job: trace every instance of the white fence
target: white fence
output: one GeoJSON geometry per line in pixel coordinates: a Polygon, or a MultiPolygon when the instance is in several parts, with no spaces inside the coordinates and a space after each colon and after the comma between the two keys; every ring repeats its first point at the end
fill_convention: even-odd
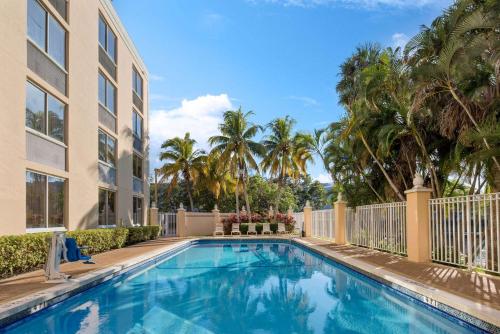
{"type": "Polygon", "coordinates": [[[303,228],[304,224],[304,213],[302,212],[298,213],[293,213],[293,218],[295,221],[295,228],[294,226],[295,231],[299,232],[300,235],[302,235],[303,228]]]}
{"type": "Polygon", "coordinates": [[[406,234],[406,202],[396,202],[394,203],[389,203],[361,206],[356,207],[355,214],[353,209],[348,209],[346,213],[347,237],[348,242],[352,244],[399,254],[407,255],[406,234]]]}
{"type": "Polygon", "coordinates": [[[328,209],[326,210],[320,210],[312,211],[312,227],[311,225],[312,232],[312,236],[314,237],[326,239],[333,240],[335,236],[334,231],[334,209],[328,209]]]}
{"type": "Polygon", "coordinates": [[[429,203],[430,207],[430,220],[431,228],[430,235],[432,260],[438,262],[473,268],[478,268],[493,272],[500,273],[500,208],[500,192],[491,194],[432,199],[429,203]]]}
{"type": "Polygon", "coordinates": [[[158,222],[161,228],[161,233],[160,231],[161,236],[176,236],[177,234],[177,214],[175,213],[169,213],[162,212],[158,213],[158,222]]]}

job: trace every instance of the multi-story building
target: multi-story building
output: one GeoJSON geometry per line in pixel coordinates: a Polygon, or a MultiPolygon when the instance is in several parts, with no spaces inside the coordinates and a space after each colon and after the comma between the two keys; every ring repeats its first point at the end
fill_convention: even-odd
{"type": "Polygon", "coordinates": [[[144,64],[109,0],[1,0],[0,5],[0,170],[0,235],[65,229],[70,230],[147,223],[148,192],[148,120],[147,71],[144,64]]]}

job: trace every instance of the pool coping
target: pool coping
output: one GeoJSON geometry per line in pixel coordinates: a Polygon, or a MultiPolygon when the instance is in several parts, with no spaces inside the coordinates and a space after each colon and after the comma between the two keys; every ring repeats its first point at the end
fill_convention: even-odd
{"type": "Polygon", "coordinates": [[[148,266],[200,241],[241,241],[254,242],[265,241],[288,242],[304,248],[318,255],[322,256],[340,264],[358,273],[396,290],[417,300],[424,304],[437,309],[486,331],[494,333],[500,333],[500,310],[473,301],[436,288],[426,286],[419,282],[367,263],[350,257],[299,238],[293,237],[259,238],[237,237],[228,238],[220,237],[197,237],[176,242],[138,256],[86,274],[82,276],[24,297],[0,304],[0,329],[73,296],[116,277],[129,272],[139,267],[148,266]]]}

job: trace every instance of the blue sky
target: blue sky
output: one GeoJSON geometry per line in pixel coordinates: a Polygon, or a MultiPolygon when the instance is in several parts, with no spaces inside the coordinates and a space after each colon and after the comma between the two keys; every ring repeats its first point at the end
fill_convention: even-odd
{"type": "MultiPolygon", "coordinates": [[[[241,106],[246,110],[254,110],[253,121],[264,125],[274,118],[289,115],[297,120],[297,129],[307,131],[322,127],[342,117],[343,111],[338,104],[335,88],[340,63],[352,53],[355,47],[366,42],[377,42],[384,46],[401,45],[417,32],[422,24],[429,24],[452,1],[444,0],[177,0],[151,0],[145,1],[113,0],[114,5],[146,64],[150,74],[150,112],[151,168],[158,167],[159,144],[168,137],[181,136],[188,130],[203,148],[208,148],[207,138],[216,132],[223,111],[241,106]]],[[[327,181],[326,174],[318,162],[309,169],[314,178],[327,181]]]]}

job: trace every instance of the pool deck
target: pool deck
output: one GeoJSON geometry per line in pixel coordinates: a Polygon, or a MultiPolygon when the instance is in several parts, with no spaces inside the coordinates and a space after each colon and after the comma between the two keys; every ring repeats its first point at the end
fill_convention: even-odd
{"type": "MultiPolygon", "coordinates": [[[[346,265],[381,281],[399,285],[425,296],[431,300],[443,303],[500,327],[500,277],[474,272],[433,263],[412,263],[403,257],[386,253],[353,246],[340,246],[328,241],[311,238],[295,239],[300,243],[346,265]]],[[[47,283],[42,269],[0,280],[0,325],[2,318],[24,308],[30,303],[31,312],[37,311],[35,307],[46,307],[46,301],[57,296],[60,300],[64,299],[77,284],[88,284],[88,282],[119,273],[137,264],[156,257],[165,252],[195,239],[213,239],[205,237],[195,238],[162,238],[92,256],[96,264],[66,263],[61,265],[61,271],[72,276],[72,282],[47,283]]],[[[228,236],[223,239],[236,239],[228,236]]],[[[266,239],[259,236],[258,239],[266,239]]],[[[273,239],[279,238],[273,235],[273,239]]]]}

